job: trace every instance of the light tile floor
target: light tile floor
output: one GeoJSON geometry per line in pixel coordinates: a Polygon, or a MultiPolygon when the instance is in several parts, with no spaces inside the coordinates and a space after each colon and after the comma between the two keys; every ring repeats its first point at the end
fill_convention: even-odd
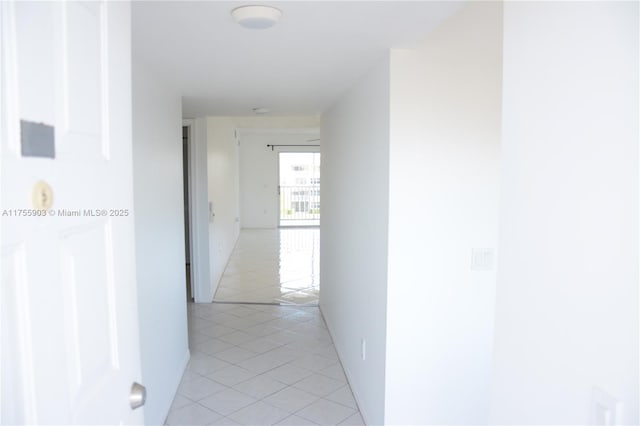
{"type": "Polygon", "coordinates": [[[318,300],[320,275],[319,270],[319,228],[306,228],[256,229],[242,230],[219,285],[213,301],[228,302],[252,302],[303,305],[318,305],[318,300]]]}
{"type": "Polygon", "coordinates": [[[193,304],[188,304],[191,359],[165,424],[173,425],[364,425],[363,421],[321,315],[317,307],[233,304],[193,304]]]}

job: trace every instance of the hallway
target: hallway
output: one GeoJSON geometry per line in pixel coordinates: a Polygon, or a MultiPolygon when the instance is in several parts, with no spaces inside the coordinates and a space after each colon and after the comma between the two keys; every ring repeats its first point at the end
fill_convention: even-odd
{"type": "Polygon", "coordinates": [[[166,421],[166,425],[360,425],[364,424],[319,310],[315,307],[212,303],[214,304],[189,304],[188,309],[191,358],[166,421]]]}

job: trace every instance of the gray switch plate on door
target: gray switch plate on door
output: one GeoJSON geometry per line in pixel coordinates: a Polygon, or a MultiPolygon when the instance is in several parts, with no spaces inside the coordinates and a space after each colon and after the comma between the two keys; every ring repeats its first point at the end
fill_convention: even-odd
{"type": "Polygon", "coordinates": [[[55,158],[55,131],[54,127],[43,123],[38,123],[21,119],[21,153],[23,157],[55,158]]]}

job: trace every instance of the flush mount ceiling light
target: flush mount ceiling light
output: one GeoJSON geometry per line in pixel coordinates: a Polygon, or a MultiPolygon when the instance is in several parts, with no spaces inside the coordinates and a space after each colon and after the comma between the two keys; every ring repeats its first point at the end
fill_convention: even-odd
{"type": "Polygon", "coordinates": [[[269,28],[276,24],[282,16],[282,12],[278,9],[270,6],[251,5],[234,8],[231,12],[232,17],[243,27],[251,29],[264,29],[269,28]]]}
{"type": "Polygon", "coordinates": [[[269,113],[271,111],[267,108],[261,107],[257,107],[252,109],[252,111],[256,114],[260,115],[269,113]]]}

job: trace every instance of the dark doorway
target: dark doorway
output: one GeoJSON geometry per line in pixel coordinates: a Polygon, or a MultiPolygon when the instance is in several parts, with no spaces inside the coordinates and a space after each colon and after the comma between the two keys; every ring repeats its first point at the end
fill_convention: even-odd
{"type": "Polygon", "coordinates": [[[190,213],[189,208],[190,204],[189,199],[189,179],[190,173],[189,150],[190,128],[184,125],[182,129],[183,177],[184,219],[185,239],[186,280],[186,292],[188,301],[193,301],[193,295],[191,277],[190,232],[190,225],[189,221],[190,213]]]}

